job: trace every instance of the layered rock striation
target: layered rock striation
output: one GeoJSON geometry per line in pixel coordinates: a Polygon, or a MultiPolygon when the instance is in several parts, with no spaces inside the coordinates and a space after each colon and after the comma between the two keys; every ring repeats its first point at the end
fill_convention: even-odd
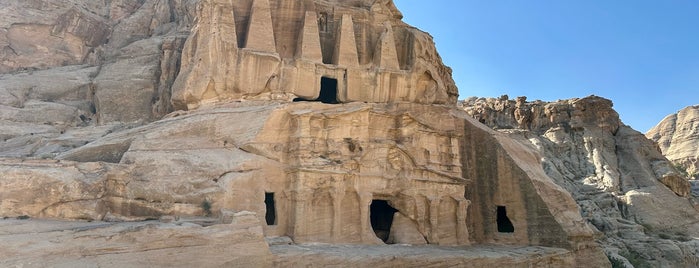
{"type": "Polygon", "coordinates": [[[5,1],[0,12],[0,130],[0,156],[50,158],[61,152],[80,146],[113,131],[153,121],[173,111],[170,101],[171,86],[179,72],[181,51],[193,22],[197,1],[141,1],[119,0],[96,3],[74,0],[43,1],[32,0],[28,1],[5,1]]]}
{"type": "Polygon", "coordinates": [[[402,22],[402,15],[390,1],[314,1],[274,1],[264,0],[222,1],[208,0],[201,2],[197,10],[198,22],[184,47],[182,61],[182,71],[173,88],[173,104],[180,109],[193,109],[203,104],[223,100],[258,99],[267,100],[320,99],[326,102],[348,102],[359,101],[380,103],[393,102],[410,102],[443,104],[455,102],[458,94],[451,77],[451,70],[443,65],[430,36],[402,22]]]}
{"type": "MultiPolygon", "coordinates": [[[[208,251],[228,238],[232,243],[220,248],[231,257],[214,257],[202,266],[224,266],[238,260],[261,266],[320,263],[333,263],[332,251],[315,248],[319,253],[305,260],[299,256],[300,245],[270,251],[279,258],[270,264],[268,247],[260,246],[260,232],[272,241],[360,245],[348,256],[361,256],[362,248],[395,243],[417,245],[415,251],[439,253],[447,260],[429,258],[419,264],[492,265],[609,266],[590,229],[569,191],[575,190],[555,184],[561,177],[549,171],[560,162],[550,162],[528,142],[490,130],[455,107],[457,93],[449,68],[443,65],[430,36],[400,21],[402,16],[391,1],[179,0],[108,1],[103,3],[64,0],[58,1],[13,1],[3,10],[0,45],[4,50],[0,80],[0,157],[0,217],[34,217],[109,222],[84,237],[78,232],[39,235],[53,241],[84,240],[92,246],[71,258],[52,258],[67,251],[42,244],[36,246],[49,254],[9,249],[7,265],[23,265],[36,257],[73,265],[83,260],[89,264],[110,265],[107,255],[144,256],[140,250],[167,253],[208,251]],[[470,250],[467,246],[484,247],[473,252],[501,251],[475,263],[452,253],[470,250]],[[161,218],[162,225],[116,225],[112,222],[136,222],[161,218]],[[189,217],[205,217],[202,224],[176,220],[189,217]],[[107,245],[112,238],[118,242],[114,253],[107,245]],[[255,250],[235,252],[238,248],[250,246],[255,250]],[[446,247],[431,251],[426,245],[446,247]]],[[[675,203],[675,195],[657,180],[645,180],[650,171],[679,195],[686,195],[687,187],[664,166],[661,158],[647,170],[624,165],[637,179],[620,184],[613,166],[596,166],[601,174],[586,176],[586,183],[603,185],[602,190],[627,191],[628,204],[649,204],[657,200],[646,191],[650,188],[675,203]]],[[[600,123],[594,116],[557,116],[556,123],[575,121],[575,131],[594,123],[605,133],[625,132],[613,111],[600,123]]],[[[629,205],[627,209],[652,226],[661,226],[667,218],[660,219],[629,205]]],[[[396,250],[401,257],[386,265],[409,264],[413,250],[396,250]]],[[[387,253],[356,264],[373,265],[391,254],[387,253]]],[[[622,159],[637,160],[636,147],[630,147],[622,159]]],[[[611,106],[602,101],[585,103],[589,109],[611,106]]],[[[566,128],[551,135],[565,139],[566,128]]],[[[680,225],[691,220],[681,218],[671,224],[680,225]]],[[[139,264],[125,261],[112,266],[139,264]]],[[[596,158],[612,157],[602,151],[596,158]]]]}
{"type": "Polygon", "coordinates": [[[102,128],[91,132],[99,136],[120,128],[137,126],[159,119],[175,110],[190,109],[222,101],[243,100],[321,100],[332,103],[359,101],[384,103],[407,102],[446,104],[456,102],[457,93],[449,68],[443,65],[429,35],[402,22],[400,13],[390,1],[288,1],[284,0],[206,1],[182,0],[111,1],[106,4],[89,4],[76,0],[62,0],[49,3],[45,1],[11,1],[0,13],[0,46],[4,54],[0,54],[0,120],[3,130],[0,155],[15,156],[51,157],[95,138],[91,135],[65,135],[77,127],[102,128]],[[52,118],[37,118],[38,113],[51,114],[52,118]]]}
{"type": "Polygon", "coordinates": [[[581,210],[583,217],[604,235],[598,239],[604,245],[606,253],[615,264],[660,266],[696,266],[696,223],[699,216],[689,197],[690,189],[689,183],[660,152],[654,142],[622,123],[609,100],[595,96],[554,102],[533,101],[527,102],[525,96],[512,100],[504,96],[499,98],[468,98],[460,104],[472,117],[539,152],[543,168],[548,176],[572,194],[581,210]]]}
{"type": "Polygon", "coordinates": [[[60,155],[57,160],[5,160],[2,164],[3,173],[12,175],[3,180],[2,215],[97,220],[135,220],[174,215],[184,216],[219,215],[225,211],[254,211],[267,236],[290,236],[296,243],[311,242],[373,244],[394,243],[451,245],[486,244],[550,246],[570,250],[573,258],[565,262],[582,264],[584,258],[596,258],[602,266],[606,260],[593,240],[593,234],[581,217],[571,196],[544,173],[536,153],[516,141],[478,125],[464,113],[452,108],[417,104],[394,105],[353,103],[344,105],[259,103],[233,103],[174,115],[148,125],[115,133],[60,155]],[[377,215],[391,215],[386,231],[372,224],[377,215]],[[395,210],[387,214],[371,211],[377,201],[383,201],[395,210]],[[49,185],[53,194],[40,199],[28,197],[43,195],[49,185]],[[507,219],[512,229],[503,231],[501,222],[507,219]],[[272,211],[268,200],[271,193],[274,203],[272,211]],[[382,237],[381,231],[389,232],[389,237],[382,237]]]}
{"type": "Polygon", "coordinates": [[[666,117],[661,122],[646,133],[646,136],[657,143],[664,155],[681,169],[685,175],[696,180],[699,179],[699,105],[684,108],[677,113],[666,117]]]}
{"type": "Polygon", "coordinates": [[[38,220],[24,220],[8,219],[0,220],[0,235],[4,245],[0,251],[0,265],[7,267],[96,267],[233,267],[272,267],[275,258],[264,238],[262,230],[255,216],[241,214],[233,216],[233,221],[209,226],[201,226],[200,219],[192,218],[188,219],[133,222],[93,222],[38,220]]]}

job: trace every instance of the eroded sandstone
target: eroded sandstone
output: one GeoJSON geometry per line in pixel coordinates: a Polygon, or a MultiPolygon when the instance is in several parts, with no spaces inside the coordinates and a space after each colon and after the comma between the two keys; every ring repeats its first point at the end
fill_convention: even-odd
{"type": "Polygon", "coordinates": [[[693,266],[697,264],[694,252],[698,214],[689,198],[690,184],[660,152],[655,144],[640,133],[623,124],[612,107],[612,102],[596,96],[553,102],[534,101],[527,102],[525,96],[511,100],[505,96],[499,98],[469,98],[460,104],[469,114],[482,123],[496,129],[541,154],[541,162],[547,175],[572,194],[581,210],[583,217],[605,236],[598,240],[603,244],[610,259],[634,265],[671,266],[680,265],[693,266]]]}
{"type": "Polygon", "coordinates": [[[230,2],[210,0],[201,2],[197,11],[199,22],[185,45],[182,60],[182,73],[177,79],[173,88],[173,102],[178,109],[193,109],[207,103],[223,100],[242,99],[291,100],[295,98],[309,100],[323,99],[324,94],[331,94],[327,102],[387,102],[454,103],[458,94],[451,78],[451,69],[440,64],[441,60],[434,47],[430,36],[400,21],[401,16],[390,1],[383,2],[361,1],[351,5],[338,5],[337,1],[301,1],[290,3],[283,1],[251,0],[230,2]],[[325,78],[333,84],[321,83],[325,78]]]}
{"type": "MultiPolygon", "coordinates": [[[[143,218],[167,215],[203,215],[221,210],[253,211],[264,225],[265,234],[271,236],[290,236],[296,243],[311,242],[381,244],[379,229],[371,224],[373,203],[384,200],[396,211],[392,222],[397,228],[388,230],[396,240],[410,238],[418,244],[460,245],[490,243],[551,246],[573,250],[576,261],[601,254],[592,240],[593,233],[579,215],[570,195],[546,176],[537,157],[520,144],[490,130],[477,126],[464,114],[450,108],[413,104],[398,105],[350,104],[337,106],[318,103],[252,105],[241,103],[194,111],[141,127],[111,134],[92,143],[59,156],[64,166],[82,165],[65,160],[99,161],[113,144],[126,144],[128,148],[109,169],[95,172],[101,187],[91,191],[101,194],[100,205],[95,211],[92,219],[99,220],[106,217],[143,218]],[[497,206],[507,207],[514,229],[512,233],[499,232],[497,206]],[[265,216],[269,208],[265,201],[268,195],[273,193],[275,220],[271,221],[265,216]],[[211,203],[209,208],[202,207],[203,202],[211,203]]],[[[35,207],[34,203],[14,202],[14,209],[35,217],[26,207],[35,207]]],[[[45,210],[41,216],[60,217],[55,210],[45,210]]],[[[48,166],[49,171],[58,172],[65,168],[48,166]]],[[[6,188],[10,195],[17,188],[6,188]]]]}
{"type": "Polygon", "coordinates": [[[695,179],[699,179],[699,145],[699,110],[699,106],[690,106],[681,110],[676,114],[670,115],[665,118],[653,128],[645,134],[648,138],[658,143],[659,148],[667,158],[680,167],[685,174],[683,174],[695,179]]]}
{"type": "Polygon", "coordinates": [[[106,222],[78,222],[35,220],[0,220],[0,235],[4,245],[0,251],[0,266],[41,267],[51,266],[62,267],[217,267],[229,267],[233,266],[252,267],[271,267],[274,258],[265,242],[260,225],[246,223],[251,219],[240,219],[244,223],[221,224],[205,227],[193,221],[184,219],[168,223],[155,221],[114,223],[106,222]]]}
{"type": "MultiPolygon", "coordinates": [[[[261,237],[295,245],[275,245],[273,265],[353,262],[332,254],[333,247],[313,249],[312,243],[353,244],[357,247],[334,247],[362,257],[367,248],[377,247],[381,253],[355,264],[376,265],[394,252],[400,256],[389,265],[547,265],[553,267],[609,265],[568,188],[557,185],[541,156],[527,141],[512,138],[482,126],[455,106],[457,93],[449,68],[443,65],[430,36],[400,21],[402,16],[390,0],[322,1],[252,0],[110,1],[105,3],[65,0],[57,1],[14,1],[1,11],[0,44],[3,50],[0,91],[1,157],[0,216],[53,218],[105,222],[106,227],[58,234],[54,231],[38,235],[42,240],[64,242],[74,240],[87,245],[77,256],[75,245],[58,248],[40,243],[20,250],[21,241],[36,238],[24,233],[8,249],[8,265],[32,264],[35,260],[67,265],[93,263],[109,266],[190,264],[193,253],[212,258],[200,266],[225,266],[232,263],[270,266],[269,251],[261,237]],[[407,251],[385,245],[393,243],[424,245],[407,251]],[[446,258],[414,259],[414,252],[433,253],[446,258]],[[195,226],[179,219],[199,217],[209,227],[195,226]],[[477,263],[461,254],[488,256],[477,263]],[[315,251],[313,258],[303,258],[304,247],[315,251]],[[139,222],[156,218],[163,222],[154,224],[139,222]],[[44,43],[47,51],[35,49],[44,43]]],[[[618,187],[612,174],[588,177],[610,189],[646,189],[635,186],[648,184],[666,195],[676,195],[654,180],[640,180],[618,187]]],[[[597,121],[595,116],[552,114],[558,124],[570,120],[577,130],[597,121]]],[[[660,162],[651,169],[679,194],[686,189],[660,162]]],[[[600,124],[603,133],[622,131],[610,108],[600,124]]],[[[652,204],[656,197],[629,191],[627,204],[652,204]]],[[[601,101],[579,104],[590,110],[611,105],[601,101]]],[[[659,226],[664,223],[651,216],[645,222],[659,226]]],[[[529,124],[524,109],[517,124],[529,124]]]]}

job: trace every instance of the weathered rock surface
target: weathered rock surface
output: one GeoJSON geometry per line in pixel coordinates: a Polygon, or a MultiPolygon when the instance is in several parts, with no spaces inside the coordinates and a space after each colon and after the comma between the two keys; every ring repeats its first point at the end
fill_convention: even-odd
{"type": "Polygon", "coordinates": [[[445,247],[404,245],[382,246],[313,244],[309,245],[267,245],[262,235],[262,229],[255,217],[240,215],[235,217],[233,224],[217,224],[204,227],[194,218],[189,219],[183,218],[171,221],[121,222],[84,222],[0,219],[0,236],[4,244],[0,251],[0,264],[4,267],[222,267],[321,267],[334,266],[419,267],[431,266],[436,267],[482,267],[486,266],[507,267],[571,267],[574,263],[574,255],[567,250],[556,248],[504,246],[445,247]]]}
{"type": "Polygon", "coordinates": [[[534,247],[490,246],[456,247],[413,246],[405,245],[375,246],[332,245],[293,245],[289,246],[270,246],[271,251],[278,257],[273,264],[278,267],[326,267],[330,266],[355,267],[483,267],[571,267],[575,265],[572,254],[563,250],[554,248],[534,247]]]}
{"type": "MultiPolygon", "coordinates": [[[[167,223],[155,221],[137,222],[82,222],[31,220],[0,220],[0,236],[4,244],[0,251],[0,265],[4,267],[234,267],[271,267],[274,257],[264,239],[261,226],[253,216],[254,224],[245,223],[219,224],[206,227],[184,220],[167,223]]],[[[249,218],[241,222],[250,222],[249,218]]]]}
{"type": "Polygon", "coordinates": [[[181,73],[173,86],[172,101],[177,109],[193,109],[208,103],[224,100],[257,99],[265,100],[320,99],[326,102],[414,102],[430,104],[455,103],[458,93],[451,77],[451,69],[443,65],[430,36],[402,22],[402,16],[391,1],[314,1],[252,0],[235,1],[203,0],[197,8],[198,23],[194,28],[183,49],[181,73]],[[332,81],[332,85],[322,81],[332,81]]]}
{"type": "Polygon", "coordinates": [[[481,122],[525,144],[541,154],[541,161],[546,174],[573,195],[585,219],[605,235],[598,240],[604,245],[607,256],[619,263],[629,261],[632,265],[671,266],[697,266],[696,241],[699,215],[688,198],[690,187],[687,181],[660,152],[652,141],[648,140],[640,133],[621,123],[609,100],[594,96],[548,103],[540,101],[529,102],[523,97],[511,100],[504,96],[498,99],[470,98],[460,104],[469,114],[481,122]]]}
{"type": "Polygon", "coordinates": [[[103,217],[99,212],[103,203],[101,199],[105,195],[104,180],[100,176],[110,168],[100,163],[68,164],[43,161],[33,161],[27,162],[16,160],[3,161],[0,166],[2,197],[0,201],[0,208],[4,217],[13,217],[29,215],[36,217],[49,217],[69,219],[86,219],[90,220],[103,217]]]}
{"type": "Polygon", "coordinates": [[[661,122],[646,133],[648,138],[658,143],[659,148],[667,158],[677,165],[690,177],[699,181],[699,105],[684,108],[677,113],[666,117],[661,122]]]}
{"type": "Polygon", "coordinates": [[[70,128],[99,125],[125,127],[152,122],[177,109],[194,108],[214,102],[240,99],[291,100],[295,98],[313,100],[321,97],[322,81],[330,81],[331,101],[454,103],[458,94],[449,69],[442,64],[430,36],[402,22],[400,13],[390,1],[237,1],[155,0],[133,1],[113,1],[103,4],[75,0],[43,1],[27,1],[11,0],[0,12],[0,114],[0,125],[3,129],[0,146],[8,157],[50,157],[93,137],[67,141],[58,135],[70,128]]]}
{"type": "Polygon", "coordinates": [[[193,19],[196,1],[160,1],[156,0],[134,1],[110,1],[106,4],[74,0],[38,1],[4,1],[0,14],[0,131],[0,156],[50,158],[57,154],[85,144],[118,129],[146,123],[159,118],[173,110],[170,103],[171,87],[179,71],[180,54],[193,19]]]}
{"type": "Polygon", "coordinates": [[[106,42],[110,33],[110,22],[104,18],[104,6],[98,5],[83,4],[76,1],[49,1],[31,0],[27,1],[4,1],[0,23],[0,74],[19,70],[36,69],[82,64],[95,57],[96,48],[106,42]]]}
{"type": "Polygon", "coordinates": [[[423,237],[427,243],[444,245],[489,243],[551,246],[572,250],[577,264],[587,257],[606,261],[592,240],[592,232],[580,216],[571,196],[546,176],[536,155],[520,143],[478,126],[464,114],[451,108],[413,104],[395,105],[354,103],[346,105],[261,103],[235,103],[183,113],[145,126],[110,134],[91,143],[60,155],[57,160],[3,162],[2,166],[12,172],[35,172],[29,175],[4,177],[9,186],[31,175],[37,188],[2,187],[2,195],[10,197],[3,213],[12,216],[23,215],[101,220],[107,218],[140,219],[168,215],[202,215],[221,210],[254,211],[264,223],[266,235],[289,235],[297,242],[381,243],[372,231],[367,211],[373,199],[387,200],[407,225],[394,221],[400,228],[392,229],[397,237],[423,237]],[[22,199],[20,195],[32,196],[45,194],[38,186],[50,183],[63,175],[65,187],[51,191],[62,198],[42,200],[22,199]],[[508,207],[514,228],[513,233],[498,233],[496,206],[508,207]],[[275,193],[276,220],[270,223],[266,218],[265,193],[275,193]],[[84,213],[73,215],[60,214],[66,209],[84,213]],[[108,160],[113,164],[88,164],[108,160]],[[71,197],[74,191],[88,196],[71,197]],[[85,175],[69,173],[82,170],[85,175]],[[303,210],[304,205],[314,210],[303,210]]]}
{"type": "MultiPolygon", "coordinates": [[[[302,245],[278,245],[276,264],[335,265],[342,262],[376,266],[394,251],[399,257],[389,265],[492,265],[569,267],[609,265],[573,198],[566,188],[554,183],[561,177],[550,173],[551,164],[525,140],[513,139],[484,127],[454,106],[458,95],[448,67],[443,65],[430,36],[400,21],[402,16],[390,0],[322,1],[254,0],[233,1],[213,0],[115,0],[106,2],[14,0],[0,11],[0,73],[0,170],[0,216],[53,218],[117,222],[162,218],[162,224],[126,223],[88,230],[19,235],[7,249],[7,265],[22,265],[38,260],[69,266],[95,263],[106,266],[171,265],[192,263],[196,254],[211,258],[210,266],[245,265],[268,266],[269,251],[259,235],[288,237],[294,243],[350,244],[380,247],[388,243],[430,244],[419,249],[381,248],[387,254],[360,261],[367,248],[335,247],[353,251],[351,261],[323,248],[305,261],[302,245]],[[206,227],[178,224],[178,217],[215,216],[227,223],[206,227]],[[463,261],[460,251],[472,252],[467,256],[487,256],[484,262],[463,261]],[[87,245],[53,248],[49,243],[75,241],[87,245]],[[414,257],[418,251],[445,257],[418,261],[414,257]],[[77,251],[84,262],[62,257],[77,251]],[[490,249],[478,246],[486,244],[507,245],[490,249]],[[243,255],[219,256],[240,249],[243,255]],[[22,251],[23,239],[33,245],[22,251]]],[[[689,189],[660,161],[648,169],[628,169],[640,178],[618,186],[611,171],[587,179],[606,188],[627,191],[627,211],[651,226],[692,224],[693,217],[675,219],[670,216],[686,207],[671,197],[665,199],[675,207],[667,212],[653,206],[659,197],[674,196],[656,177],[683,196],[689,189]],[[654,180],[643,179],[651,171],[654,180]]],[[[600,131],[621,132],[615,113],[608,112],[600,131]]],[[[557,123],[575,119],[579,128],[596,121],[597,117],[559,117],[557,123]]],[[[630,162],[637,153],[629,146],[630,162]]],[[[206,262],[186,266],[209,266],[206,262]]]]}

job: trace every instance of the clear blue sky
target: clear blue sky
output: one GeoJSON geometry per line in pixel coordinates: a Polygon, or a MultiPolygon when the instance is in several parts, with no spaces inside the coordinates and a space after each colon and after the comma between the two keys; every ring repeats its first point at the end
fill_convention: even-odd
{"type": "Polygon", "coordinates": [[[513,98],[517,96],[527,96],[529,100],[539,99],[547,101],[596,95],[611,99],[623,122],[644,133],[666,116],[687,106],[699,104],[699,0],[542,0],[393,0],[404,15],[404,21],[430,33],[436,41],[438,50],[446,64],[454,69],[453,76],[459,88],[461,99],[471,96],[494,97],[506,94],[513,98]]]}

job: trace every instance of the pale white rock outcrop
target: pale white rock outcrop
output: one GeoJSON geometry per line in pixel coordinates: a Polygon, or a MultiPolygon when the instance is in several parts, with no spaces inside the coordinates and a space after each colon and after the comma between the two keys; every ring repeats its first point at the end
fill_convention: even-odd
{"type": "Polygon", "coordinates": [[[686,175],[695,180],[699,179],[699,105],[684,108],[677,113],[668,116],[647,132],[646,136],[650,139],[656,142],[665,156],[679,167],[686,175]]]}

